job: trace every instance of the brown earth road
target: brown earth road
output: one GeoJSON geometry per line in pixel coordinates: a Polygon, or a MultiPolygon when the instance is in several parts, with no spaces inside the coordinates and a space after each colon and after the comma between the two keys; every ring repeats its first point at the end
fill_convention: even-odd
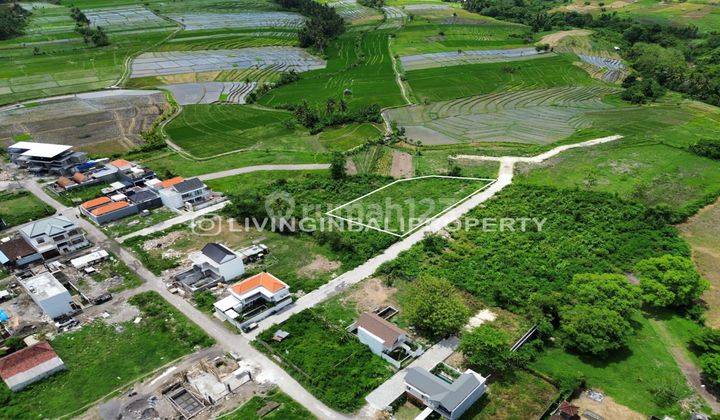
{"type": "Polygon", "coordinates": [[[650,322],[653,328],[658,334],[672,355],[686,379],[689,386],[710,406],[714,413],[720,412],[720,404],[715,396],[706,390],[702,382],[701,372],[697,367],[689,358],[686,354],[683,346],[674,339],[664,324],[660,321],[651,319],[650,322]]]}

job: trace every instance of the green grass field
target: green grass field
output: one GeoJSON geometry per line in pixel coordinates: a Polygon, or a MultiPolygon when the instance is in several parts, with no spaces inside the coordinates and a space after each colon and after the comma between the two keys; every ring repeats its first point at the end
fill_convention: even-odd
{"type": "Polygon", "coordinates": [[[54,214],[55,210],[50,206],[44,203],[31,193],[27,191],[12,192],[6,191],[0,191],[0,218],[6,223],[7,227],[16,226],[54,214]]]}
{"type": "Polygon", "coordinates": [[[398,181],[374,192],[367,196],[340,208],[334,209],[330,214],[400,235],[406,234],[423,224],[474,192],[488,185],[489,181],[480,180],[437,177],[420,178],[398,181]]]}
{"type": "Polygon", "coordinates": [[[598,85],[602,83],[592,79],[586,72],[572,64],[576,59],[571,53],[561,55],[510,62],[466,65],[410,71],[405,75],[414,95],[423,102],[433,102],[508,90],[549,88],[563,86],[587,86],[598,85]]]}
{"type": "Polygon", "coordinates": [[[265,395],[260,395],[254,396],[240,407],[232,412],[220,416],[218,419],[229,420],[252,420],[256,419],[277,420],[303,420],[316,418],[308,410],[287,395],[274,388],[265,395]],[[257,412],[269,404],[278,404],[279,406],[262,417],[257,412]]]}
{"type": "Polygon", "coordinates": [[[690,394],[683,375],[665,345],[646,319],[639,317],[635,319],[640,329],[630,340],[628,350],[605,359],[586,359],[566,352],[558,348],[552,348],[542,353],[531,366],[536,369],[558,379],[569,378],[585,378],[588,387],[602,390],[618,402],[646,415],[661,415],[667,413],[668,409],[658,406],[652,391],[658,387],[677,386],[686,396],[690,394]]]}
{"type": "Polygon", "coordinates": [[[87,409],[86,405],[113,392],[119,387],[129,383],[178,358],[192,352],[198,345],[204,347],[212,344],[212,339],[154,292],[145,292],[130,299],[142,311],[142,322],[136,324],[132,322],[124,323],[122,332],[118,332],[115,327],[97,321],[77,331],[60,335],[50,343],[68,369],[30,386],[20,393],[11,393],[4,384],[0,384],[0,418],[56,418],[62,416],[76,415],[87,409]]]}
{"type": "Polygon", "coordinates": [[[258,103],[269,106],[279,106],[285,104],[299,104],[305,99],[312,105],[324,106],[328,98],[338,99],[343,98],[351,110],[376,103],[382,107],[400,105],[404,103],[399,88],[396,83],[388,48],[388,33],[384,31],[371,31],[369,32],[350,32],[343,35],[331,44],[327,52],[327,68],[302,73],[299,81],[272,90],[261,98],[258,103]],[[343,94],[347,89],[351,94],[343,94]]]}
{"type": "Polygon", "coordinates": [[[307,175],[313,176],[317,175],[322,176],[328,176],[328,170],[308,171],[280,171],[262,171],[231,176],[207,181],[206,183],[212,190],[234,195],[255,190],[256,188],[271,184],[279,180],[306,176],[307,175]]]}
{"type": "Polygon", "coordinates": [[[236,150],[258,150],[316,152],[343,151],[378,137],[381,132],[372,124],[356,124],[327,130],[317,135],[310,135],[305,128],[292,124],[293,118],[291,112],[238,105],[189,105],[184,107],[182,113],[165,128],[173,142],[194,156],[202,158],[236,150]]]}

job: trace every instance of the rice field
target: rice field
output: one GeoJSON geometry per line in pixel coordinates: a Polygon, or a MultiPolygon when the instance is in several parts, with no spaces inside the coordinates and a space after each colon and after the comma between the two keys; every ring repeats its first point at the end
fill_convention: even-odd
{"type": "Polygon", "coordinates": [[[324,105],[328,98],[338,99],[343,98],[351,109],[355,109],[372,104],[377,104],[382,107],[400,105],[404,103],[398,86],[395,80],[388,48],[388,33],[383,31],[359,32],[346,33],[333,42],[327,51],[327,65],[325,69],[312,71],[302,74],[300,81],[271,90],[258,101],[265,106],[279,106],[285,104],[299,104],[304,100],[313,105],[324,105]]]}
{"type": "Polygon", "coordinates": [[[352,24],[368,23],[370,21],[382,19],[382,14],[377,10],[358,4],[356,0],[340,0],[326,3],[330,7],[334,8],[339,15],[352,24]]]}
{"type": "Polygon", "coordinates": [[[268,12],[254,11],[250,11],[243,13],[193,13],[169,14],[166,16],[183,25],[184,29],[189,31],[217,29],[220,28],[239,28],[243,29],[256,28],[300,28],[303,24],[305,20],[303,16],[297,13],[272,11],[268,12]]]}
{"type": "Polygon", "coordinates": [[[566,86],[595,86],[603,84],[593,79],[584,71],[573,64],[575,56],[570,53],[528,60],[499,63],[476,64],[418,70],[406,72],[406,79],[413,92],[423,103],[440,101],[509,90],[519,90],[536,89],[566,86]]]}
{"type": "Polygon", "coordinates": [[[145,7],[139,6],[122,6],[109,9],[87,9],[82,11],[90,22],[90,26],[99,26],[110,31],[125,31],[129,29],[147,29],[156,27],[173,26],[172,24],[145,7]]]}
{"type": "Polygon", "coordinates": [[[426,145],[485,142],[501,142],[537,144],[547,144],[566,138],[578,130],[591,127],[591,121],[584,116],[588,113],[613,108],[602,102],[602,97],[617,90],[601,87],[563,87],[549,89],[502,92],[433,103],[428,105],[418,105],[392,109],[385,111],[386,116],[392,121],[405,128],[408,139],[421,142],[426,145]]]}
{"type": "Polygon", "coordinates": [[[403,69],[407,71],[431,68],[452,66],[483,63],[500,62],[529,59],[545,53],[541,53],[534,48],[524,48],[493,50],[475,50],[467,51],[459,50],[455,52],[444,52],[432,53],[404,56],[399,57],[403,69]]]}
{"type": "Polygon", "coordinates": [[[627,72],[626,67],[623,65],[621,60],[617,59],[603,57],[583,54],[578,54],[578,57],[584,62],[599,70],[601,73],[600,78],[605,81],[611,83],[622,80],[627,72]]]}
{"type": "Polygon", "coordinates": [[[186,83],[167,85],[161,87],[170,91],[178,104],[182,105],[201,104],[207,104],[219,102],[238,104],[245,104],[246,97],[255,89],[257,83],[231,82],[204,82],[200,83],[186,83]]]}
{"type": "Polygon", "coordinates": [[[293,119],[291,112],[249,106],[231,105],[188,105],[165,129],[173,142],[194,156],[202,158],[237,150],[295,151],[323,153],[346,150],[378,136],[378,131],[371,125],[351,125],[334,129],[315,135],[310,135],[307,130],[291,123],[293,119]]]}
{"type": "Polygon", "coordinates": [[[143,53],[132,62],[132,78],[154,76],[225,70],[259,68],[266,68],[275,71],[287,71],[294,70],[300,72],[318,69],[325,67],[325,61],[314,56],[301,49],[293,47],[259,47],[233,50],[215,50],[176,52],[172,51],[143,53]]]}

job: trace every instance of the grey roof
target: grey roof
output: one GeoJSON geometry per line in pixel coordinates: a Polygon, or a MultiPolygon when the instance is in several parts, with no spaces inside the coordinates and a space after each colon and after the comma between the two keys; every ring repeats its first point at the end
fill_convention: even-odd
{"type": "Polygon", "coordinates": [[[203,188],[205,187],[205,184],[197,178],[191,178],[174,185],[173,188],[178,192],[182,194],[188,192],[203,188]]]}
{"type": "Polygon", "coordinates": [[[220,244],[216,243],[208,243],[202,248],[202,253],[209,258],[219,264],[229,261],[235,258],[236,256],[234,252],[226,247],[220,244]]]}
{"type": "Polygon", "coordinates": [[[405,377],[405,382],[425,394],[432,400],[437,402],[450,412],[454,411],[481,383],[475,375],[468,373],[464,373],[451,384],[443,380],[424,369],[413,367],[408,369],[407,373],[405,377]]]}
{"type": "Polygon", "coordinates": [[[20,230],[29,237],[33,237],[44,234],[50,236],[68,231],[69,230],[75,228],[75,224],[67,218],[63,216],[54,216],[36,221],[23,226],[20,230]]]}
{"type": "Polygon", "coordinates": [[[132,191],[127,194],[128,198],[132,201],[138,203],[149,201],[153,200],[159,197],[156,193],[148,189],[139,189],[141,190],[132,191]]]}

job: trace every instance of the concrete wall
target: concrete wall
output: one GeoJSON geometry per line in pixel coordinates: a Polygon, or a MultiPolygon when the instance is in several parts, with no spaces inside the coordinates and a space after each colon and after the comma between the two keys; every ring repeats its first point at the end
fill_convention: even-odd
{"type": "Polygon", "coordinates": [[[456,408],[451,414],[450,419],[454,420],[459,418],[485,393],[486,389],[485,383],[482,383],[477,389],[456,408]]]}
{"type": "Polygon", "coordinates": [[[223,277],[226,281],[230,281],[234,279],[239,277],[244,274],[245,270],[244,264],[241,257],[237,255],[237,257],[230,261],[219,266],[219,275],[223,277]]]}
{"type": "Polygon", "coordinates": [[[360,342],[368,346],[373,353],[377,355],[381,355],[384,349],[384,345],[382,341],[377,337],[361,327],[358,327],[357,334],[360,342]]]}

